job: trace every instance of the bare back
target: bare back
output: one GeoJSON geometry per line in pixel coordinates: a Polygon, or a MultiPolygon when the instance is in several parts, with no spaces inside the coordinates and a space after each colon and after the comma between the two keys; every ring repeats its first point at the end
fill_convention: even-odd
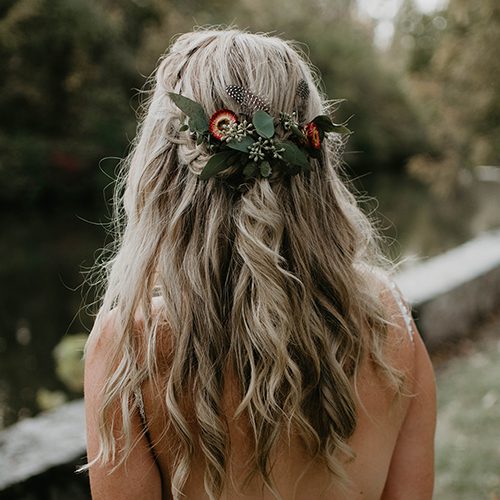
{"type": "MultiPolygon", "coordinates": [[[[353,460],[346,460],[345,469],[352,483],[349,490],[331,484],[331,475],[322,464],[311,462],[297,436],[284,437],[272,457],[273,469],[272,477],[283,499],[309,500],[314,499],[364,499],[368,500],[415,499],[423,500],[432,498],[433,478],[433,445],[435,421],[435,384],[432,368],[425,348],[413,322],[396,295],[387,292],[384,300],[389,305],[395,325],[389,328],[386,356],[390,364],[402,372],[407,380],[407,389],[413,396],[397,396],[375,367],[367,355],[362,361],[356,382],[357,390],[357,426],[348,443],[356,456],[353,460]]],[[[228,421],[231,446],[228,464],[228,477],[224,499],[266,500],[274,498],[257,477],[242,493],[241,486],[247,471],[246,464],[251,458],[251,430],[242,416],[238,419],[231,418],[238,404],[235,380],[229,369],[225,375],[224,408],[228,421]]],[[[173,458],[170,452],[169,435],[163,432],[169,420],[151,385],[147,383],[143,385],[144,417],[163,481],[163,498],[170,498],[169,481],[173,458]]],[[[184,490],[186,499],[201,500],[207,498],[203,484],[204,461],[202,451],[197,446],[189,477],[184,490]]]]}

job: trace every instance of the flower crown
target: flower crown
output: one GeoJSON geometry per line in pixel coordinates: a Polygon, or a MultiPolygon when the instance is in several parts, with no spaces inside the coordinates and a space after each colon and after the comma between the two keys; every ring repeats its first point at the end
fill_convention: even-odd
{"type": "MultiPolygon", "coordinates": [[[[180,131],[190,130],[198,145],[205,144],[212,155],[199,175],[199,179],[206,180],[233,166],[241,166],[240,172],[244,181],[256,177],[267,177],[279,173],[293,175],[310,170],[309,157],[316,158],[321,157],[321,145],[326,133],[333,132],[344,134],[351,132],[344,124],[335,124],[328,115],[319,115],[304,126],[299,125],[296,111],[291,114],[281,113],[275,124],[284,131],[283,138],[277,138],[274,118],[269,114],[270,106],[266,100],[239,86],[231,85],[226,88],[226,92],[241,108],[241,120],[231,109],[219,109],[209,119],[200,104],[184,96],[172,92],[168,93],[173,102],[188,118],[188,122],[181,126],[180,131]]],[[[304,106],[309,94],[308,83],[301,79],[297,88],[297,95],[299,99],[299,108],[304,106]]]]}

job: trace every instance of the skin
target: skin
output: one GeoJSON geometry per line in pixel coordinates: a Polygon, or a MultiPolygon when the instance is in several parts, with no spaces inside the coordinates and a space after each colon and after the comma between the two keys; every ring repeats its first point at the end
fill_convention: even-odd
{"type": "MultiPolygon", "coordinates": [[[[397,305],[389,291],[383,291],[383,300],[393,315],[396,326],[390,327],[385,355],[390,364],[403,372],[408,380],[407,390],[414,396],[394,398],[394,392],[378,374],[368,357],[361,362],[357,381],[358,393],[357,402],[358,424],[349,444],[357,457],[344,465],[352,483],[348,490],[329,485],[329,473],[319,464],[311,464],[296,436],[292,435],[289,443],[282,442],[275,454],[273,474],[277,487],[284,499],[309,500],[313,499],[344,500],[431,500],[434,481],[434,437],[436,421],[436,389],[433,369],[426,349],[414,324],[414,341],[410,339],[397,305]]],[[[156,461],[142,432],[143,428],[138,413],[132,416],[134,446],[125,464],[108,476],[111,466],[92,466],[89,473],[93,500],[120,500],[170,498],[169,478],[173,458],[170,453],[168,435],[162,434],[168,419],[151,386],[146,382],[142,388],[150,434],[155,445],[156,461]]],[[[89,462],[96,454],[98,447],[95,416],[98,402],[98,391],[102,387],[108,348],[113,337],[112,327],[107,326],[87,352],[85,368],[85,399],[87,423],[87,441],[89,462]]],[[[229,458],[229,479],[224,499],[266,500],[274,498],[257,479],[250,484],[244,495],[239,492],[245,470],[244,464],[250,453],[248,442],[249,430],[241,418],[228,420],[232,451],[229,458]]],[[[186,484],[184,498],[198,500],[207,498],[203,486],[203,461],[199,448],[193,460],[191,472],[186,484]]],[[[226,415],[232,415],[237,404],[234,380],[228,370],[223,400],[226,415]]]]}
{"type": "MultiPolygon", "coordinates": [[[[162,500],[162,494],[161,473],[155,462],[145,437],[142,433],[142,424],[138,412],[132,416],[132,440],[135,444],[127,460],[118,469],[111,473],[112,465],[93,467],[89,469],[92,500],[118,500],[139,499],[162,500]]],[[[99,392],[103,384],[109,349],[113,338],[112,321],[107,321],[105,327],[93,345],[89,346],[85,361],[84,391],[87,435],[87,450],[88,462],[96,456],[98,451],[97,422],[97,411],[99,400],[99,392]]],[[[116,435],[117,446],[123,443],[120,437],[116,435]]],[[[118,417],[120,413],[118,406],[115,410],[118,417]]]]}

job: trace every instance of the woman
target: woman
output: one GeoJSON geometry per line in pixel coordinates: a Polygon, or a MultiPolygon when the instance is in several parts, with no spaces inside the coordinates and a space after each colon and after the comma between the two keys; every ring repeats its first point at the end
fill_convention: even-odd
{"type": "Polygon", "coordinates": [[[435,422],[435,386],[432,368],[423,343],[395,287],[386,276],[372,227],[341,180],[341,152],[347,128],[332,121],[307,62],[291,45],[277,38],[231,30],[204,30],[180,36],[159,63],[134,148],[124,163],[123,190],[118,184],[116,200],[120,239],[116,254],[106,263],[106,288],[97,319],[86,348],[85,389],[89,466],[93,499],[223,498],[228,499],[431,499],[433,486],[433,441],[435,422]]]}

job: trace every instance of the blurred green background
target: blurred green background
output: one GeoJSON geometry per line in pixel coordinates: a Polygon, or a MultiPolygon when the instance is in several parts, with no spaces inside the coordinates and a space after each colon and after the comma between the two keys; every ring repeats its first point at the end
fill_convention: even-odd
{"type": "Polygon", "coordinates": [[[0,0],[0,228],[0,428],[81,395],[81,366],[75,352],[81,352],[90,320],[80,308],[93,297],[82,283],[84,270],[92,265],[99,248],[105,246],[112,183],[119,160],[126,154],[135,130],[141,88],[175,35],[199,25],[233,25],[300,41],[321,74],[329,98],[346,99],[337,113],[339,122],[349,117],[353,132],[345,156],[347,170],[361,196],[363,207],[372,215],[386,239],[386,253],[395,259],[422,258],[439,253],[500,224],[500,57],[500,2],[496,0],[282,0],[172,0],[0,0]]]}

